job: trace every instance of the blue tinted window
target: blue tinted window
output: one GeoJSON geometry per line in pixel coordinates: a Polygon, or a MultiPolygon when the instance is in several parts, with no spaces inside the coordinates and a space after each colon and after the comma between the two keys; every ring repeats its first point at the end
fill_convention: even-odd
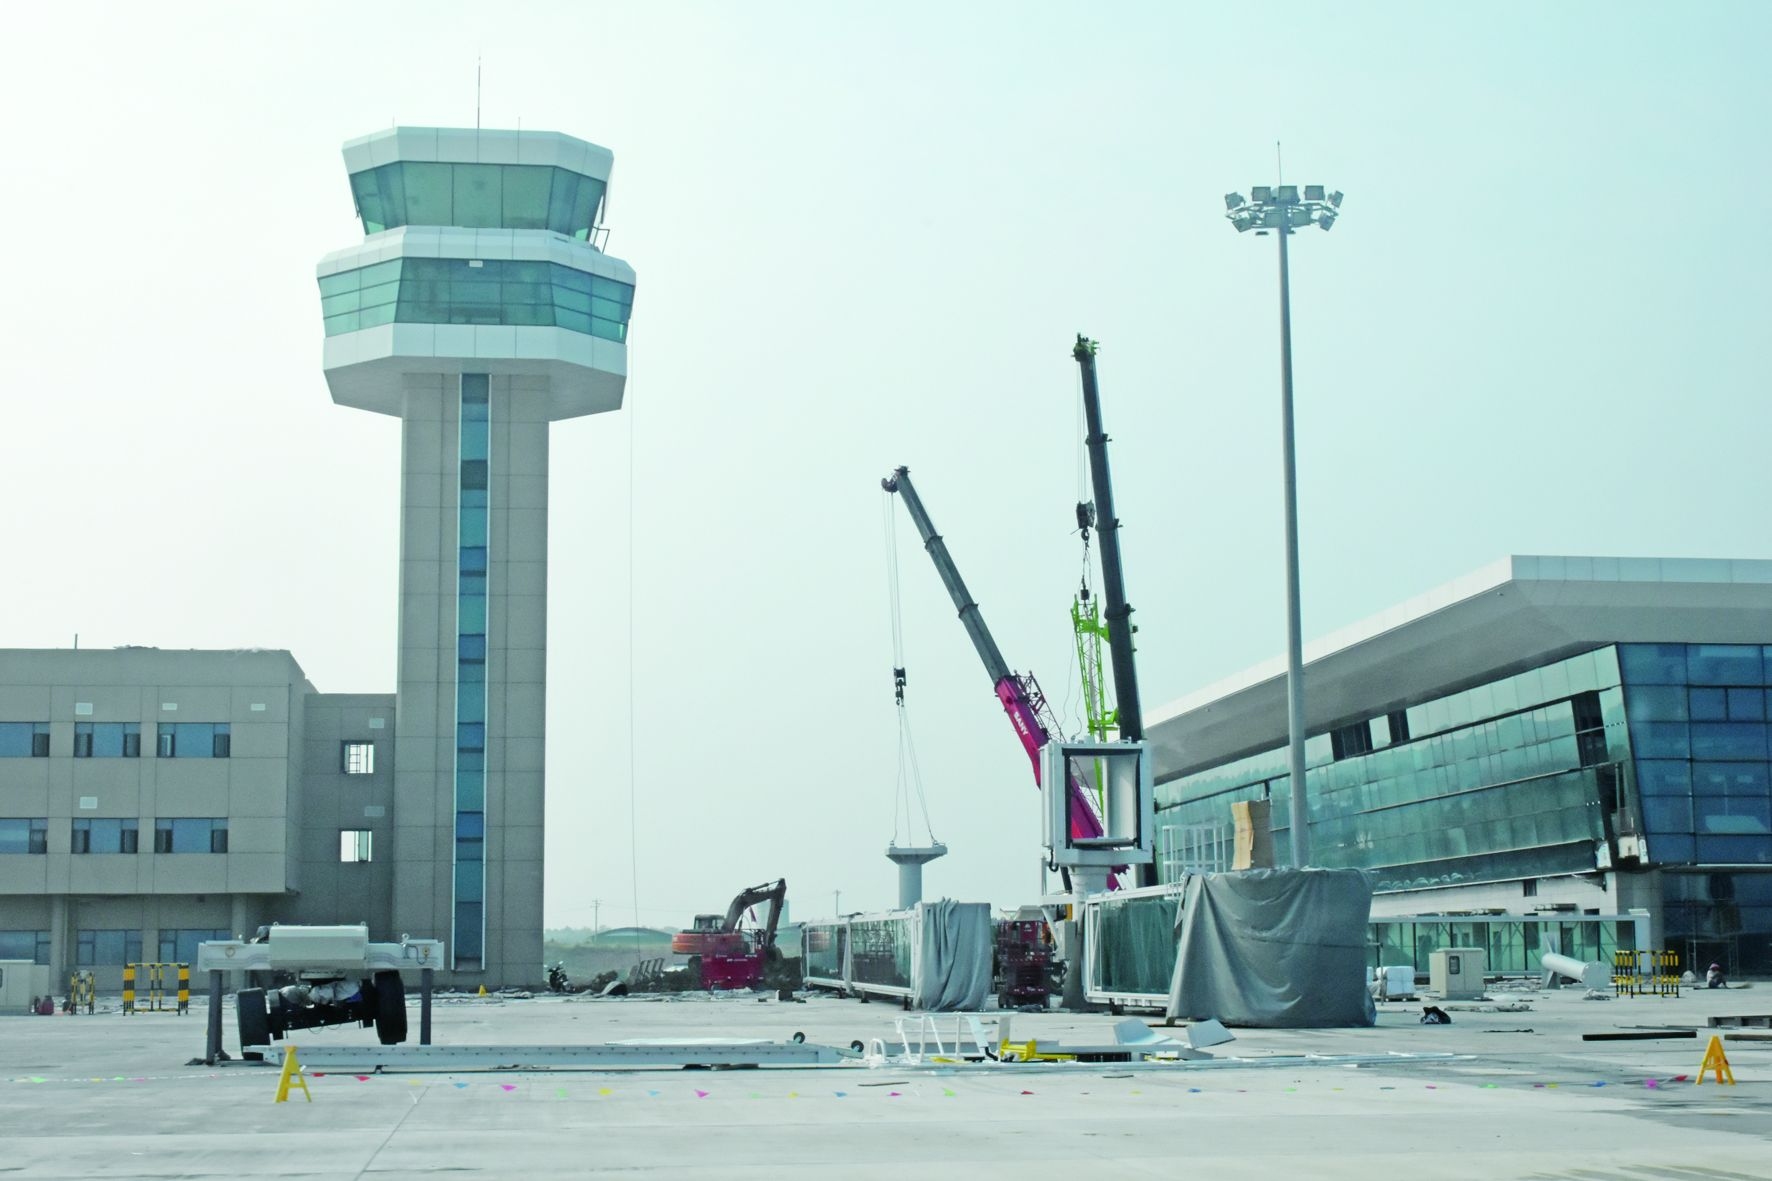
{"type": "Polygon", "coordinates": [[[161,818],[156,821],[155,853],[198,854],[227,852],[227,820],[223,818],[161,818]]]}
{"type": "Polygon", "coordinates": [[[70,851],[75,854],[132,854],[138,852],[138,821],[133,818],[78,818],[71,822],[70,851]]]}
{"type": "Polygon", "coordinates": [[[1691,793],[1693,765],[1685,761],[1638,759],[1636,763],[1639,793],[1645,796],[1685,795],[1691,793]]]}
{"type": "Polygon", "coordinates": [[[0,722],[0,757],[48,757],[49,727],[47,723],[17,722],[0,722]]]}
{"type": "Polygon", "coordinates": [[[1763,835],[1700,835],[1696,842],[1697,861],[1701,863],[1724,864],[1759,864],[1772,863],[1772,842],[1767,841],[1763,835]]]}
{"type": "Polygon", "coordinates": [[[1668,833],[1691,833],[1693,829],[1692,797],[1686,796],[1671,796],[1664,798],[1646,798],[1641,802],[1646,830],[1653,835],[1668,833]]]}
{"type": "Polygon", "coordinates": [[[459,862],[455,868],[455,879],[456,897],[459,902],[482,902],[484,895],[484,885],[482,867],[477,862],[459,862]]]}
{"type": "Polygon", "coordinates": [[[49,964],[50,932],[45,930],[0,930],[0,960],[20,960],[43,964],[49,964]]]}
{"type": "Polygon", "coordinates": [[[1733,721],[1754,721],[1765,720],[1767,715],[1766,706],[1767,690],[1755,688],[1732,688],[1726,690],[1729,719],[1733,721]]]}
{"type": "Polygon", "coordinates": [[[483,682],[474,682],[458,681],[457,690],[457,712],[458,720],[480,722],[485,721],[485,687],[483,682]]]}
{"type": "Polygon", "coordinates": [[[159,758],[227,758],[231,752],[231,726],[227,723],[159,723],[157,753],[159,758]]]}
{"type": "Polygon", "coordinates": [[[1649,843],[1649,854],[1655,862],[1665,864],[1690,864],[1694,861],[1696,850],[1695,841],[1692,836],[1676,834],[1672,835],[1657,834],[1652,837],[1649,843]]]}
{"type": "Polygon", "coordinates": [[[0,819],[0,854],[46,854],[47,820],[42,818],[27,819],[15,818],[0,819]]]}
{"type": "MultiPolygon", "coordinates": [[[[459,434],[461,492],[458,511],[458,635],[455,800],[454,952],[457,967],[478,967],[483,931],[479,926],[484,889],[485,707],[485,662],[487,657],[486,542],[491,469],[489,445],[491,412],[488,374],[464,374],[461,379],[459,434]]],[[[452,284],[457,296],[496,301],[535,298],[534,281],[547,272],[542,264],[512,262],[489,274],[476,275],[473,288],[464,292],[462,281],[452,284]],[[503,278],[503,290],[491,279],[503,278]]]]}
{"type": "Polygon", "coordinates": [[[1726,690],[1719,688],[1694,688],[1689,689],[1689,715],[1692,720],[1713,721],[1722,721],[1727,719],[1727,697],[1726,690]]]}
{"type": "Polygon", "coordinates": [[[1687,660],[1690,683],[1697,685],[1761,685],[1766,684],[1760,646],[1756,645],[1725,645],[1695,644],[1688,646],[1687,660]]]}
{"type": "Polygon", "coordinates": [[[1731,722],[1727,723],[1694,723],[1690,725],[1693,757],[1701,759],[1763,759],[1767,757],[1767,729],[1764,723],[1731,722]]]}
{"type": "Polygon", "coordinates": [[[120,929],[83,929],[77,933],[76,960],[78,966],[109,966],[142,962],[142,934],[140,930],[120,929]]]}
{"type": "Polygon", "coordinates": [[[1767,794],[1772,788],[1771,778],[1772,765],[1765,762],[1695,762],[1690,764],[1693,792],[1702,795],[1734,795],[1755,796],[1767,794]]]}
{"type": "Polygon", "coordinates": [[[476,966],[483,953],[482,903],[463,901],[457,903],[455,909],[455,933],[454,950],[457,962],[473,961],[476,966]]]}
{"type": "Polygon", "coordinates": [[[1633,722],[1630,727],[1631,743],[1637,758],[1687,758],[1691,754],[1687,725],[1678,723],[1633,722]]]}
{"type": "Polygon", "coordinates": [[[161,962],[190,964],[195,962],[198,952],[198,945],[205,942],[231,939],[230,933],[223,929],[161,929],[159,944],[159,957],[161,962]]]}
{"type": "Polygon", "coordinates": [[[1686,646],[1681,644],[1625,644],[1618,647],[1621,676],[1627,684],[1647,684],[1682,685],[1688,682],[1686,662],[1686,646]]]}

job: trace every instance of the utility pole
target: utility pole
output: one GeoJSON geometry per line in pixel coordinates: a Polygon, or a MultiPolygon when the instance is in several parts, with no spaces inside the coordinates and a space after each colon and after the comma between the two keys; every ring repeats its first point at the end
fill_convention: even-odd
{"type": "Polygon", "coordinates": [[[833,890],[833,917],[837,917],[841,915],[840,904],[841,890],[833,890]]]}
{"type": "Polygon", "coordinates": [[[593,920],[592,941],[594,942],[597,936],[600,932],[600,911],[601,899],[592,899],[593,915],[593,920]]]}

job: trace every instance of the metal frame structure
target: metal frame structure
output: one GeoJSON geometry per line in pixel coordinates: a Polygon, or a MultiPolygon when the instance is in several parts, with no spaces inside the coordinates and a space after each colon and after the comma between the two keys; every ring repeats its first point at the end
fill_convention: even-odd
{"type": "Polygon", "coordinates": [[[298,1052],[303,1067],[366,1072],[434,1072],[480,1070],[510,1071],[587,1070],[669,1067],[800,1067],[833,1065],[860,1055],[851,1050],[799,1041],[777,1042],[759,1039],[713,1038],[640,1040],[573,1046],[466,1045],[456,1046],[303,1045],[298,1052]]]}
{"type": "Polygon", "coordinates": [[[1084,999],[1093,1004],[1132,1008],[1164,1008],[1168,999],[1167,991],[1161,994],[1110,992],[1103,988],[1100,978],[1099,929],[1099,915],[1101,907],[1109,903],[1123,903],[1129,900],[1152,897],[1173,897],[1179,915],[1185,881],[1160,885],[1123,890],[1110,894],[1078,899],[1079,920],[1082,930],[1082,963],[1084,971],[1084,999]]]}

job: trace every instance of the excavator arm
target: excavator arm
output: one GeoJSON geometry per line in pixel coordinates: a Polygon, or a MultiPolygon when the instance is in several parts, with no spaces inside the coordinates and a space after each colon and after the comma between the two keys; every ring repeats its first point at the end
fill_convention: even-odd
{"type": "Polygon", "coordinates": [[[725,917],[722,931],[730,933],[737,930],[739,922],[746,910],[757,904],[765,902],[769,903],[769,910],[760,947],[767,948],[773,946],[783,904],[786,894],[786,878],[744,889],[732,900],[725,917]]]}

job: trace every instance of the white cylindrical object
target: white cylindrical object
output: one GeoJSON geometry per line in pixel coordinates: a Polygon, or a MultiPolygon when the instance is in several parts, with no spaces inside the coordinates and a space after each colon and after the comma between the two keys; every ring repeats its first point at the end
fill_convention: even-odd
{"type": "Polygon", "coordinates": [[[1603,991],[1611,985],[1611,970],[1601,961],[1583,962],[1570,957],[1554,953],[1546,953],[1541,956],[1541,964],[1546,970],[1580,983],[1591,991],[1603,991]]]}

